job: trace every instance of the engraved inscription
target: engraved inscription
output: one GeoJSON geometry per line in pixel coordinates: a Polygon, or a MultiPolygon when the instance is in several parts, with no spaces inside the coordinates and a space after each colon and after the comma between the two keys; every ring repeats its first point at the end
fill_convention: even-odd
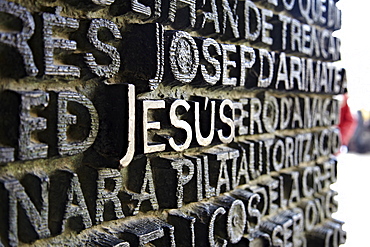
{"type": "Polygon", "coordinates": [[[337,193],[330,188],[338,177],[335,155],[339,153],[341,138],[339,128],[340,102],[336,96],[347,92],[346,71],[335,62],[341,59],[340,42],[334,32],[341,28],[341,13],[335,0],[200,0],[129,0],[74,0],[50,1],[0,0],[0,246],[313,246],[338,246],[346,242],[346,233],[342,228],[343,222],[333,219],[333,214],[338,210],[337,193]]]}

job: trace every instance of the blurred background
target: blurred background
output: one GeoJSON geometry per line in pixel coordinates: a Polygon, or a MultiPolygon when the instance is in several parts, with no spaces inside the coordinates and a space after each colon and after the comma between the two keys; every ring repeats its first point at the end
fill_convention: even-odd
{"type": "Polygon", "coordinates": [[[370,220],[370,202],[369,198],[370,184],[370,31],[370,0],[341,0],[336,4],[342,11],[342,29],[333,34],[341,39],[342,47],[341,46],[342,60],[336,65],[345,68],[347,72],[348,92],[348,104],[350,112],[356,122],[353,131],[352,137],[348,139],[347,148],[343,146],[342,153],[338,155],[338,181],[331,187],[339,193],[337,197],[339,204],[339,211],[332,216],[345,222],[344,228],[347,232],[347,241],[344,247],[370,246],[370,242],[368,232],[370,220]]]}
{"type": "Polygon", "coordinates": [[[341,45],[342,60],[337,64],[347,69],[348,88],[349,94],[350,95],[349,104],[354,110],[364,109],[368,111],[370,110],[370,82],[369,78],[370,68],[370,49],[369,45],[370,39],[369,27],[370,23],[370,1],[366,0],[340,0],[337,4],[338,8],[342,10],[342,29],[333,34],[341,39],[342,47],[341,45]]]}

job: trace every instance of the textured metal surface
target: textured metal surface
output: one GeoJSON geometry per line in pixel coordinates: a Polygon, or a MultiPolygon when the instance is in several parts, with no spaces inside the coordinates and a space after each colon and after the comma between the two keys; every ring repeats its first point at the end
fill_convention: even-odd
{"type": "Polygon", "coordinates": [[[52,1],[0,0],[0,246],[314,246],[337,246],[345,242],[346,234],[342,229],[343,222],[333,219],[331,214],[337,211],[336,193],[329,186],[337,180],[337,162],[334,156],[340,148],[340,134],[338,128],[340,104],[334,96],[346,92],[345,70],[334,64],[340,57],[340,41],[332,32],[341,28],[341,13],[334,0],[261,0],[257,1],[213,0],[173,0],[169,1],[153,0],[58,0],[52,1]]]}

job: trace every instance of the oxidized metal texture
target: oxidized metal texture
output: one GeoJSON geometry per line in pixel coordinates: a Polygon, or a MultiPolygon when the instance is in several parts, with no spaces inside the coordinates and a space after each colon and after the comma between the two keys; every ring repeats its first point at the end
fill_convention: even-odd
{"type": "Polygon", "coordinates": [[[346,92],[346,72],[335,63],[340,57],[340,40],[332,34],[341,27],[341,13],[334,0],[321,1],[269,0],[250,1],[220,0],[123,1],[119,0],[60,0],[50,1],[0,0],[0,246],[292,246],[337,246],[345,242],[346,234],[342,228],[343,222],[333,219],[332,214],[337,211],[336,192],[329,188],[337,179],[337,162],[334,156],[340,148],[340,134],[338,129],[340,105],[334,96],[346,92]]]}

